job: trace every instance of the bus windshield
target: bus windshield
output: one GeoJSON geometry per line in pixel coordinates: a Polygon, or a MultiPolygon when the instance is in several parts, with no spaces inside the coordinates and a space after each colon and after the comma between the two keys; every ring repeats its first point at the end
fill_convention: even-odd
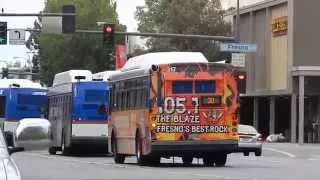
{"type": "Polygon", "coordinates": [[[106,83],[102,82],[81,82],[83,83],[75,84],[74,87],[74,91],[73,106],[73,119],[76,120],[84,120],[97,121],[101,122],[106,120],[106,111],[108,104],[108,91],[106,83]]]}
{"type": "Polygon", "coordinates": [[[17,101],[19,105],[29,105],[40,106],[44,104],[45,102],[45,97],[41,95],[37,95],[23,94],[18,94],[18,96],[17,101]]]}
{"type": "Polygon", "coordinates": [[[41,114],[41,107],[45,106],[47,102],[47,99],[46,92],[41,90],[33,89],[26,89],[22,88],[24,89],[10,89],[8,92],[6,105],[7,103],[6,112],[6,118],[9,120],[19,120],[23,118],[40,118],[41,114]]]}
{"type": "Polygon", "coordinates": [[[107,100],[104,98],[107,98],[106,93],[106,91],[104,90],[95,90],[89,89],[91,90],[85,90],[85,102],[88,103],[103,103],[107,100]]]}

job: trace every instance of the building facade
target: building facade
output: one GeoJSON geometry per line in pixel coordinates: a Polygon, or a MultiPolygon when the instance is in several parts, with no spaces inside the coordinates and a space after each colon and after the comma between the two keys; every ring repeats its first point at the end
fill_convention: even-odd
{"type": "MultiPolygon", "coordinates": [[[[318,8],[320,1],[312,0],[268,0],[249,6],[241,8],[240,13],[240,36],[241,42],[253,43],[257,44],[257,52],[252,54],[246,54],[246,69],[247,75],[246,88],[246,92],[241,98],[242,107],[241,110],[241,123],[252,124],[261,132],[265,135],[283,133],[291,142],[308,143],[320,143],[320,82],[320,62],[318,44],[320,41],[320,23],[316,23],[320,14],[318,8]]],[[[233,14],[233,22],[235,22],[235,11],[233,14]]]]}

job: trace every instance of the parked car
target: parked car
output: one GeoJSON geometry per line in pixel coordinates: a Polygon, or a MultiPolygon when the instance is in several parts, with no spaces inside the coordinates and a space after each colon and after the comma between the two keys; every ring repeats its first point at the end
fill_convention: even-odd
{"type": "Polygon", "coordinates": [[[19,170],[14,160],[11,156],[13,153],[22,151],[27,150],[48,149],[50,142],[50,129],[51,125],[48,120],[35,118],[33,119],[22,119],[18,124],[18,126],[14,133],[15,147],[7,146],[7,144],[4,133],[0,127],[0,180],[21,180],[22,178],[19,170]]]}
{"type": "Polygon", "coordinates": [[[239,137],[239,143],[238,152],[240,152],[244,153],[244,156],[249,156],[250,151],[255,153],[255,156],[261,156],[262,154],[262,148],[263,140],[263,136],[259,133],[257,131],[253,126],[247,125],[242,125],[240,124],[238,129],[239,137]]]}

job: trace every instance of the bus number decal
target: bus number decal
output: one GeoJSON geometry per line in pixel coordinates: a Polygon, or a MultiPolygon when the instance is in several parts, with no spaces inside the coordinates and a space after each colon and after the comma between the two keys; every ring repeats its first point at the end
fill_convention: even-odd
{"type": "Polygon", "coordinates": [[[184,104],[186,100],[186,98],[184,97],[178,97],[175,99],[171,97],[166,97],[164,101],[164,107],[159,107],[159,112],[160,114],[164,113],[169,114],[173,114],[175,112],[182,114],[186,112],[186,108],[184,104]]]}
{"type": "MultiPolygon", "coordinates": [[[[170,97],[166,97],[164,100],[164,105],[163,107],[159,107],[159,113],[162,114],[162,113],[171,114],[175,113],[175,112],[179,114],[183,114],[187,112],[187,110],[185,106],[186,98],[184,97],[175,97],[177,98],[170,97]]],[[[199,112],[199,98],[197,97],[192,97],[192,103],[194,107],[194,112],[192,113],[198,114],[199,112]]],[[[188,111],[188,115],[189,114],[192,112],[188,111]]]]}
{"type": "Polygon", "coordinates": [[[177,97],[175,103],[176,101],[176,107],[175,105],[176,111],[177,113],[182,114],[186,112],[186,109],[184,104],[186,100],[186,98],[184,97],[177,97]]]}
{"type": "Polygon", "coordinates": [[[168,114],[170,114],[174,113],[175,109],[175,100],[171,97],[167,97],[166,99],[165,97],[164,104],[164,112],[168,114]]]}
{"type": "Polygon", "coordinates": [[[192,102],[194,106],[194,113],[197,114],[198,114],[199,110],[199,98],[197,97],[192,97],[192,102]]]}

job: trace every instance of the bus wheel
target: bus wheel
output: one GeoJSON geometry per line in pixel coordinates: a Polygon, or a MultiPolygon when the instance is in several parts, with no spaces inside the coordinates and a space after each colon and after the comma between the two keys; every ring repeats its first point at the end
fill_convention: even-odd
{"type": "Polygon", "coordinates": [[[56,153],[56,148],[54,147],[49,147],[48,151],[50,155],[55,155],[56,153]]]}
{"type": "Polygon", "coordinates": [[[142,142],[139,137],[139,134],[137,134],[136,137],[136,151],[137,163],[140,165],[145,165],[147,162],[147,157],[143,155],[142,148],[142,142]]]}
{"type": "Polygon", "coordinates": [[[114,160],[116,164],[123,164],[125,160],[125,156],[117,153],[118,149],[117,151],[117,145],[116,140],[114,136],[112,136],[112,140],[111,141],[112,145],[112,149],[114,160]]]}
{"type": "Polygon", "coordinates": [[[225,166],[227,159],[227,154],[226,153],[223,153],[219,154],[215,157],[214,162],[215,160],[215,164],[217,167],[221,167],[225,166]]]}
{"type": "Polygon", "coordinates": [[[205,166],[214,166],[214,164],[215,162],[213,157],[209,155],[207,155],[203,157],[203,162],[205,166]]]}
{"type": "Polygon", "coordinates": [[[183,156],[182,158],[183,164],[188,166],[192,164],[193,158],[192,156],[183,156]]]}

